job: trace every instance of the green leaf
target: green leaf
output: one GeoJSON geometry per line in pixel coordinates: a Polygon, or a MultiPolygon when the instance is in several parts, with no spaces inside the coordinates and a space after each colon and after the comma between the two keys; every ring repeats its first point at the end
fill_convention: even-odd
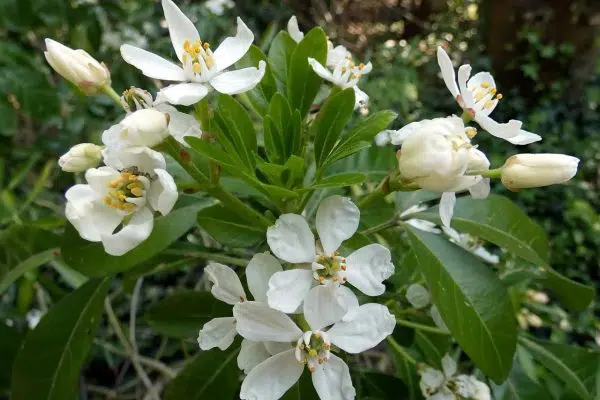
{"type": "Polygon", "coordinates": [[[515,320],[507,291],[502,283],[490,269],[468,252],[453,244],[438,235],[418,230],[406,225],[406,230],[420,270],[423,274],[430,288],[433,300],[453,336],[477,366],[496,382],[502,382],[509,373],[516,346],[516,329],[515,320]]]}
{"type": "Polygon", "coordinates": [[[235,169],[235,161],[230,156],[230,155],[218,147],[210,143],[206,140],[197,137],[187,136],[185,139],[192,149],[193,149],[203,156],[209,159],[214,161],[223,166],[231,167],[231,168],[235,169]]]}
{"type": "Polygon", "coordinates": [[[6,325],[4,323],[0,323],[0,358],[2,361],[0,364],[0,394],[4,389],[9,389],[11,380],[13,362],[17,355],[22,343],[24,335],[23,335],[14,328],[6,325]]]}
{"type": "Polygon", "coordinates": [[[403,381],[396,377],[378,372],[365,372],[360,374],[361,382],[361,389],[358,398],[365,399],[392,400],[396,400],[400,398],[399,393],[405,394],[408,390],[405,386],[403,381]]]}
{"type": "Polygon", "coordinates": [[[13,268],[9,269],[5,275],[0,278],[0,295],[7,289],[19,278],[25,273],[42,265],[53,259],[59,250],[59,248],[53,248],[33,255],[17,265],[13,268]]]}
{"type": "Polygon", "coordinates": [[[236,357],[239,351],[239,347],[232,345],[227,351],[223,351],[216,349],[200,352],[197,357],[184,368],[165,388],[164,397],[165,400],[176,400],[233,399],[239,388],[239,379],[240,373],[236,363],[236,357]]]}
{"type": "Polygon", "coordinates": [[[265,240],[265,231],[260,227],[250,225],[221,205],[216,205],[203,209],[198,214],[198,224],[212,236],[216,240],[224,246],[235,247],[251,247],[256,245],[265,240]]]}
{"type": "Polygon", "coordinates": [[[419,385],[420,378],[417,373],[415,365],[411,363],[402,355],[396,351],[393,351],[394,348],[388,347],[392,352],[393,357],[395,361],[396,371],[399,377],[407,388],[407,400],[415,400],[423,398],[419,385]]]}
{"type": "Polygon", "coordinates": [[[316,27],[309,31],[295,49],[289,61],[289,65],[287,79],[287,98],[289,99],[292,109],[299,109],[302,117],[306,116],[318,92],[321,85],[321,79],[313,70],[308,62],[308,58],[313,58],[324,65],[327,57],[327,39],[324,31],[320,27],[316,27]]]}
{"type": "Polygon", "coordinates": [[[70,225],[66,227],[61,251],[65,261],[74,269],[88,276],[103,276],[125,271],[152,258],[184,234],[196,224],[196,219],[192,217],[201,209],[211,205],[215,201],[208,199],[201,199],[191,196],[181,195],[176,207],[170,214],[156,218],[151,235],[137,247],[123,256],[113,256],[106,254],[101,243],[88,242],[81,238],[75,229],[70,225]]]}
{"type": "Polygon", "coordinates": [[[339,138],[343,128],[353,113],[355,103],[354,96],[354,90],[350,88],[328,97],[311,126],[311,136],[314,136],[315,160],[318,168],[322,166],[339,138]]]}
{"type": "MultiPolygon", "coordinates": [[[[576,311],[584,309],[591,301],[594,295],[593,289],[565,278],[549,267],[548,263],[549,253],[548,241],[545,231],[533,221],[515,204],[505,197],[492,195],[485,200],[463,197],[457,200],[451,225],[460,232],[464,232],[481,238],[506,249],[520,257],[536,265],[543,267],[547,271],[546,285],[555,290],[568,307],[576,311]]],[[[415,214],[415,218],[419,218],[439,222],[438,207],[423,213],[415,214]]]]}
{"type": "Polygon", "coordinates": [[[344,187],[358,184],[362,183],[365,179],[367,175],[360,173],[343,173],[329,176],[319,181],[308,187],[301,189],[301,191],[337,187],[344,187]]]}
{"type": "Polygon", "coordinates": [[[291,38],[287,32],[281,31],[274,38],[269,49],[268,56],[268,63],[278,86],[278,90],[282,93],[286,93],[288,70],[293,53],[297,46],[297,43],[291,38]]]}
{"type": "Polygon", "coordinates": [[[257,151],[257,136],[253,123],[245,109],[231,95],[219,94],[214,119],[219,127],[217,134],[219,143],[230,156],[236,156],[241,164],[249,171],[254,171],[254,158],[253,154],[257,151]]]}
{"type": "Polygon", "coordinates": [[[108,291],[111,279],[107,278],[90,281],[62,299],[44,316],[37,327],[27,335],[15,361],[12,379],[12,399],[19,400],[45,399],[52,400],[77,399],[77,384],[81,369],[87,358],[102,312],[104,299],[108,291]]]}
{"type": "Polygon", "coordinates": [[[415,343],[421,351],[427,364],[441,370],[442,368],[441,361],[445,354],[447,353],[451,343],[449,335],[442,335],[429,333],[417,330],[415,330],[415,343]]]}
{"type": "Polygon", "coordinates": [[[144,320],[157,332],[164,335],[183,339],[190,338],[196,338],[199,331],[205,323],[213,318],[220,317],[228,317],[232,316],[232,306],[218,300],[209,292],[202,292],[186,290],[177,292],[156,303],[152,304],[144,316],[144,320]]]}
{"type": "Polygon", "coordinates": [[[543,386],[529,378],[522,368],[519,363],[515,360],[513,367],[508,378],[504,384],[500,386],[492,385],[494,393],[494,398],[500,400],[523,400],[546,399],[550,399],[551,396],[547,389],[543,386]]]}
{"type": "Polygon", "coordinates": [[[319,400],[319,397],[316,392],[312,383],[311,377],[311,373],[305,368],[298,382],[293,385],[284,395],[280,400],[319,400]]]}
{"type": "Polygon", "coordinates": [[[591,399],[590,390],[595,390],[595,382],[598,365],[600,365],[600,353],[595,349],[588,349],[562,344],[530,339],[521,336],[518,343],[530,351],[534,359],[538,361],[565,383],[567,387],[583,399],[591,399]]]}
{"type": "Polygon", "coordinates": [[[329,155],[323,165],[324,166],[332,164],[337,161],[341,160],[354,154],[364,149],[371,147],[371,142],[361,141],[362,142],[357,142],[350,144],[342,149],[335,151],[329,155]]]}
{"type": "Polygon", "coordinates": [[[278,93],[273,96],[269,105],[268,116],[264,121],[265,139],[265,145],[270,162],[282,164],[292,155],[300,153],[301,141],[300,133],[301,129],[301,119],[299,111],[292,111],[288,102],[283,95],[278,93]]]}
{"type": "MultiPolygon", "coordinates": [[[[253,107],[262,115],[266,113],[270,99],[277,90],[276,83],[271,71],[271,67],[267,64],[265,73],[259,84],[252,89],[245,92],[253,107]]],[[[259,62],[262,60],[266,62],[266,56],[261,49],[254,45],[253,44],[243,58],[236,63],[236,67],[241,69],[242,68],[251,67],[258,68],[259,62]]]]}

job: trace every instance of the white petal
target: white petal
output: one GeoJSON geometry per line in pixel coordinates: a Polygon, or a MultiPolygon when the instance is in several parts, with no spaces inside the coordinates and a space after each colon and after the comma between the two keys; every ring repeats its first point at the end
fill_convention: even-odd
{"type": "Polygon", "coordinates": [[[377,146],[381,147],[386,145],[390,143],[391,139],[390,132],[395,132],[390,130],[389,130],[385,130],[380,132],[376,135],[374,139],[377,146]]]}
{"type": "Polygon", "coordinates": [[[356,205],[348,198],[337,195],[333,195],[323,200],[320,204],[315,217],[316,223],[316,228],[325,254],[331,256],[340,246],[343,241],[352,237],[358,228],[360,216],[360,211],[356,205]]]}
{"type": "Polygon", "coordinates": [[[152,231],[154,219],[151,210],[145,207],[132,214],[132,218],[121,230],[114,234],[103,234],[101,237],[104,249],[109,255],[119,256],[127,253],[149,237],[152,231]]]}
{"type": "Polygon", "coordinates": [[[241,349],[238,355],[237,360],[237,364],[240,369],[244,371],[245,374],[247,374],[256,366],[264,361],[270,357],[270,355],[265,347],[264,343],[262,342],[251,341],[244,338],[241,344],[241,349]]]}
{"type": "Polygon", "coordinates": [[[490,252],[482,246],[480,246],[475,249],[471,252],[477,256],[484,260],[485,262],[493,264],[497,264],[499,261],[499,256],[494,254],[490,252]]]}
{"type": "Polygon", "coordinates": [[[91,185],[81,184],[77,184],[72,186],[66,191],[65,196],[68,202],[78,214],[83,214],[91,208],[92,203],[96,201],[101,199],[94,189],[91,185]]]}
{"type": "Polygon", "coordinates": [[[205,324],[200,331],[197,341],[201,350],[208,350],[217,347],[221,350],[227,349],[233,342],[237,333],[235,319],[232,317],[223,317],[219,318],[214,318],[205,324]]]}
{"type": "Polygon", "coordinates": [[[360,70],[361,75],[365,75],[371,72],[372,70],[372,64],[370,61],[366,64],[365,64],[363,68],[361,69],[360,70]]]}
{"type": "Polygon", "coordinates": [[[371,244],[358,249],[347,257],[346,262],[347,269],[346,274],[348,282],[365,294],[371,296],[381,295],[385,291],[385,287],[382,282],[394,273],[394,266],[391,261],[391,254],[389,250],[380,244],[371,244]]]}
{"type": "Polygon", "coordinates": [[[252,32],[238,16],[237,21],[237,31],[235,37],[227,37],[214,52],[213,56],[216,64],[214,68],[218,71],[222,71],[235,63],[243,57],[247,52],[252,44],[254,37],[252,32]]]}
{"type": "Polygon", "coordinates": [[[447,378],[449,378],[455,375],[457,371],[457,365],[453,358],[446,354],[442,359],[441,361],[442,367],[444,374],[447,378]]]}
{"type": "Polygon", "coordinates": [[[437,47],[437,56],[438,64],[440,68],[443,79],[448,89],[455,98],[460,94],[458,87],[456,83],[455,72],[454,67],[451,60],[447,54],[442,47],[437,47]]]}
{"type": "Polygon", "coordinates": [[[290,343],[283,342],[279,342],[267,341],[262,343],[264,344],[264,345],[270,355],[274,355],[288,350],[291,348],[290,343]]]}
{"type": "Polygon", "coordinates": [[[189,106],[199,101],[208,94],[208,89],[204,84],[198,83],[182,83],[170,85],[160,90],[157,95],[156,102],[166,101],[172,104],[189,106]]]}
{"type": "Polygon", "coordinates": [[[411,122],[398,130],[391,130],[389,131],[392,144],[397,145],[401,145],[408,136],[414,133],[418,132],[419,128],[420,128],[426,123],[431,120],[424,120],[420,121],[411,122]]]}
{"type": "Polygon", "coordinates": [[[147,199],[151,207],[163,215],[167,215],[171,211],[177,200],[178,196],[177,187],[173,178],[165,169],[155,169],[156,178],[152,182],[150,188],[147,193],[147,199]]]}
{"type": "Polygon", "coordinates": [[[156,79],[174,81],[185,81],[183,69],[169,61],[155,54],[134,46],[127,44],[123,44],[120,49],[122,58],[128,63],[139,69],[146,76],[156,79]]]}
{"type": "Polygon", "coordinates": [[[261,60],[258,65],[258,68],[250,67],[232,71],[224,72],[219,74],[210,80],[211,85],[217,92],[233,95],[245,92],[254,88],[262,79],[265,73],[266,67],[265,61],[261,60]]]}
{"type": "Polygon", "coordinates": [[[191,20],[170,0],[162,0],[162,5],[170,36],[173,47],[179,60],[183,62],[182,58],[184,51],[183,46],[185,41],[187,40],[192,43],[200,39],[198,32],[191,20]]]}
{"type": "Polygon", "coordinates": [[[429,291],[423,286],[419,284],[411,284],[408,288],[406,293],[406,297],[410,304],[414,307],[418,309],[424,308],[430,303],[431,297],[429,291]]]}
{"type": "Polygon", "coordinates": [[[431,394],[436,392],[444,383],[445,379],[444,374],[440,371],[430,367],[426,367],[426,368],[418,373],[422,376],[420,380],[419,385],[424,396],[425,396],[429,399],[431,394]]]}
{"type": "Polygon", "coordinates": [[[219,263],[211,263],[203,270],[208,276],[208,278],[213,284],[211,291],[214,297],[228,304],[234,305],[235,304],[246,300],[246,296],[240,280],[234,270],[229,267],[219,263]]]}
{"type": "Polygon", "coordinates": [[[200,125],[196,119],[192,115],[180,112],[174,107],[166,103],[162,103],[155,106],[157,110],[167,113],[170,117],[168,128],[171,135],[177,139],[181,143],[186,146],[188,146],[184,139],[186,136],[201,137],[202,132],[201,131],[200,125]]]}
{"type": "Polygon", "coordinates": [[[325,363],[321,365],[317,365],[316,370],[311,374],[314,387],[321,400],[351,400],[355,398],[356,392],[353,386],[348,366],[341,358],[331,354],[329,360],[325,363]]]}
{"type": "Polygon", "coordinates": [[[298,43],[304,38],[304,34],[299,28],[296,16],[294,14],[289,20],[287,24],[287,29],[290,36],[294,41],[298,43]]]}
{"type": "Polygon", "coordinates": [[[291,263],[313,263],[316,254],[315,245],[315,240],[308,224],[302,216],[295,214],[284,214],[279,217],[274,225],[269,227],[267,231],[267,241],[271,250],[278,258],[291,263]]]}
{"type": "Polygon", "coordinates": [[[474,100],[471,92],[467,88],[467,81],[469,78],[471,71],[471,66],[467,64],[460,66],[458,72],[458,81],[461,94],[464,104],[465,108],[470,109],[474,107],[474,100]]]}
{"type": "Polygon", "coordinates": [[[440,313],[439,310],[435,304],[431,308],[429,313],[434,322],[437,327],[447,332],[449,332],[449,330],[447,326],[442,318],[440,313]]]}
{"type": "Polygon", "coordinates": [[[516,145],[525,145],[542,140],[541,136],[531,132],[526,131],[521,129],[517,135],[513,137],[505,139],[509,142],[516,145]]]}
{"type": "Polygon", "coordinates": [[[240,399],[245,400],[276,400],[281,398],[289,388],[297,382],[303,372],[304,366],[296,360],[294,355],[295,349],[291,349],[285,352],[277,354],[271,357],[253,368],[243,382],[241,388],[240,395],[240,399]]]}
{"type": "MultiPolygon", "coordinates": [[[[111,234],[121,222],[123,215],[116,211],[107,207],[101,203],[92,201],[86,204],[69,201],[66,205],[65,214],[70,223],[73,225],[83,239],[94,242],[100,242],[103,234],[111,234]]],[[[89,185],[75,185],[66,192],[71,192],[74,188],[82,186],[89,187],[89,185]]]]}
{"type": "Polygon", "coordinates": [[[369,96],[357,86],[353,86],[353,87],[355,94],[355,108],[362,107],[366,107],[368,104],[369,100],[369,96]]]}
{"type": "Polygon", "coordinates": [[[110,189],[109,185],[110,181],[114,180],[120,176],[120,173],[116,170],[110,167],[104,166],[105,167],[93,168],[88,169],[85,173],[85,178],[88,183],[97,195],[102,198],[108,193],[110,189]]]}
{"type": "Polygon", "coordinates": [[[236,304],[233,309],[233,314],[237,322],[237,330],[240,335],[249,340],[260,341],[290,342],[297,341],[302,334],[302,332],[291,319],[285,314],[277,310],[270,308],[267,304],[250,301],[236,304]]]}
{"type": "Polygon", "coordinates": [[[267,297],[269,306],[275,309],[288,313],[293,313],[302,303],[310,289],[313,282],[313,275],[311,270],[297,268],[285,271],[277,272],[271,276],[268,285],[267,297]]]}
{"type": "Polygon", "coordinates": [[[313,58],[308,58],[308,62],[312,68],[314,72],[322,78],[330,82],[334,82],[335,80],[332,73],[320,63],[320,62],[313,58]]]}
{"type": "Polygon", "coordinates": [[[392,333],[395,327],[396,323],[395,317],[390,313],[387,307],[380,304],[372,303],[361,305],[352,320],[347,322],[340,322],[335,324],[327,333],[331,342],[345,351],[351,353],[359,353],[374,347],[392,333]]]}
{"type": "Polygon", "coordinates": [[[441,197],[439,207],[439,212],[442,223],[445,227],[450,227],[450,223],[453,215],[454,207],[456,200],[456,196],[454,192],[444,192],[441,197]]]}
{"type": "Polygon", "coordinates": [[[497,122],[491,118],[487,116],[482,113],[475,113],[474,119],[480,126],[492,135],[501,138],[508,140],[508,139],[516,137],[521,131],[522,122],[517,120],[510,120],[509,122],[501,124],[497,122]]]}
{"type": "Polygon", "coordinates": [[[353,313],[357,312],[358,305],[358,301],[353,293],[347,288],[342,286],[338,287],[331,285],[318,285],[311,289],[305,299],[303,307],[304,316],[312,330],[319,330],[342,320],[351,308],[353,313]],[[346,291],[350,291],[351,295],[349,297],[346,291]]]}
{"type": "Polygon", "coordinates": [[[483,199],[487,198],[490,192],[490,179],[488,178],[484,178],[474,185],[469,188],[469,191],[472,197],[476,199],[483,199]]]}
{"type": "Polygon", "coordinates": [[[166,162],[162,153],[153,150],[148,147],[142,147],[142,146],[118,148],[111,146],[106,146],[102,151],[102,155],[104,162],[106,165],[118,170],[134,166],[138,168],[138,170],[144,173],[153,173],[155,168],[166,169],[166,162]]]}
{"type": "Polygon", "coordinates": [[[267,302],[267,292],[271,276],[276,273],[282,271],[282,266],[276,258],[268,254],[260,253],[257,254],[251,259],[246,268],[246,277],[249,290],[255,301],[263,302],[267,302]]]}
{"type": "Polygon", "coordinates": [[[441,231],[438,229],[436,224],[429,221],[422,220],[413,218],[405,221],[408,224],[420,230],[433,233],[439,234],[441,231]]]}

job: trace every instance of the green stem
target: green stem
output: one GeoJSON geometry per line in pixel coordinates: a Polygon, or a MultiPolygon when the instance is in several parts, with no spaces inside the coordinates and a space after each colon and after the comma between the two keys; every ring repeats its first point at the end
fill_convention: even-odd
{"type": "Polygon", "coordinates": [[[408,353],[401,345],[394,340],[392,336],[388,336],[387,339],[388,342],[392,347],[395,350],[404,358],[409,362],[416,365],[416,360],[410,355],[408,353]]]}
{"type": "Polygon", "coordinates": [[[109,85],[103,85],[101,88],[102,92],[103,92],[112,99],[115,103],[121,107],[123,106],[119,94],[109,85]]]}
{"type": "Polygon", "coordinates": [[[449,335],[449,332],[443,330],[435,327],[430,326],[412,322],[407,320],[397,319],[395,324],[399,325],[431,333],[443,335],[449,335]]]}
{"type": "Polygon", "coordinates": [[[394,218],[380,224],[364,230],[360,232],[360,233],[364,235],[368,235],[376,233],[380,231],[388,229],[394,227],[398,225],[398,220],[395,216],[394,218]]]}
{"type": "Polygon", "coordinates": [[[500,168],[485,170],[472,172],[467,174],[473,176],[480,175],[484,177],[495,179],[500,179],[502,175],[502,173],[503,167],[498,167],[500,168]]]}
{"type": "Polygon", "coordinates": [[[362,210],[368,207],[378,200],[383,198],[390,193],[389,188],[389,176],[386,176],[379,184],[375,190],[358,201],[357,204],[358,208],[362,210]]]}
{"type": "Polygon", "coordinates": [[[168,136],[163,142],[163,149],[170,155],[190,174],[206,192],[217,199],[230,211],[236,214],[242,218],[247,222],[265,229],[272,225],[271,221],[257,211],[250,207],[227,191],[223,187],[218,184],[212,184],[209,180],[190,159],[191,157],[188,150],[182,147],[173,136],[168,136]]]}
{"type": "Polygon", "coordinates": [[[201,251],[193,250],[193,251],[177,249],[167,249],[162,253],[173,255],[179,255],[187,257],[198,258],[209,260],[212,260],[226,264],[234,265],[242,267],[246,267],[250,260],[234,257],[219,253],[215,253],[207,251],[201,251]]]}

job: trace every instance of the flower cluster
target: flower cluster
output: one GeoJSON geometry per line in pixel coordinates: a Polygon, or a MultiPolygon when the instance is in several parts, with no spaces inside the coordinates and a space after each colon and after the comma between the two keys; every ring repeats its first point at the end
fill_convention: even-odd
{"type": "Polygon", "coordinates": [[[498,91],[493,77],[487,72],[479,72],[471,77],[471,66],[467,64],[461,66],[456,75],[451,59],[442,48],[438,47],[437,58],[443,79],[448,89],[463,110],[462,118],[455,116],[413,122],[397,130],[381,131],[374,140],[381,146],[390,143],[401,146],[398,155],[399,172],[404,181],[416,183],[422,189],[441,193],[439,212],[443,226],[450,227],[457,192],[469,191],[473,198],[486,198],[490,190],[489,177],[500,177],[504,185],[512,191],[566,182],[576,174],[579,160],[575,157],[559,154],[521,154],[510,157],[503,167],[491,171],[488,157],[471,141],[477,134],[477,128],[464,125],[472,120],[492,135],[516,145],[526,145],[542,139],[539,135],[523,130],[521,121],[511,120],[506,123],[498,123],[489,116],[503,97],[498,91]]]}
{"type": "Polygon", "coordinates": [[[198,343],[202,351],[217,347],[223,350],[229,347],[238,333],[244,338],[237,361],[239,366],[247,375],[242,385],[240,398],[250,400],[274,400],[280,398],[300,377],[305,365],[310,372],[315,389],[321,399],[354,399],[355,393],[348,367],[343,360],[334,354],[337,349],[353,354],[365,351],[375,346],[393,332],[396,320],[385,306],[374,303],[360,305],[353,291],[342,284],[348,282],[367,295],[378,295],[384,292],[382,281],[390,276],[394,270],[389,250],[379,244],[369,245],[355,251],[345,258],[337,251],[342,242],[354,234],[358,226],[360,214],[357,208],[349,199],[338,196],[331,196],[322,202],[316,214],[316,228],[321,240],[316,242],[307,222],[303,217],[293,214],[283,214],[268,231],[267,238],[272,254],[256,254],[246,268],[247,283],[254,300],[249,300],[236,273],[225,265],[213,263],[204,270],[213,285],[211,291],[216,298],[233,306],[233,317],[214,318],[203,326],[198,337],[198,343]]]}
{"type": "Polygon", "coordinates": [[[437,370],[428,366],[422,366],[419,370],[419,374],[421,375],[420,386],[423,395],[426,399],[439,400],[454,400],[458,398],[462,399],[479,400],[491,400],[490,388],[483,382],[478,380],[474,376],[461,374],[457,376],[457,364],[450,356],[446,355],[441,359],[442,371],[437,370]]]}

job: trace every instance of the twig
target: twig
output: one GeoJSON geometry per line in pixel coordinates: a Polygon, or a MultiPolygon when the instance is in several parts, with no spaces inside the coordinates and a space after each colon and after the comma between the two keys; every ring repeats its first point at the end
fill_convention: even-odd
{"type": "Polygon", "coordinates": [[[405,349],[392,338],[392,336],[388,336],[387,339],[388,342],[392,347],[395,350],[404,358],[409,362],[412,364],[416,364],[416,360],[411,356],[408,353],[405,349]]]}
{"type": "Polygon", "coordinates": [[[449,335],[450,333],[444,330],[440,329],[439,328],[421,324],[412,322],[407,320],[397,319],[396,322],[399,325],[407,327],[436,334],[445,335],[449,335]]]}
{"type": "MultiPolygon", "coordinates": [[[[166,377],[173,379],[177,374],[177,372],[165,364],[157,360],[139,355],[138,359],[141,364],[153,369],[161,373],[166,377]]],[[[95,344],[102,347],[106,350],[112,353],[123,356],[127,357],[129,353],[109,343],[106,343],[99,340],[94,340],[95,344]]]]}

